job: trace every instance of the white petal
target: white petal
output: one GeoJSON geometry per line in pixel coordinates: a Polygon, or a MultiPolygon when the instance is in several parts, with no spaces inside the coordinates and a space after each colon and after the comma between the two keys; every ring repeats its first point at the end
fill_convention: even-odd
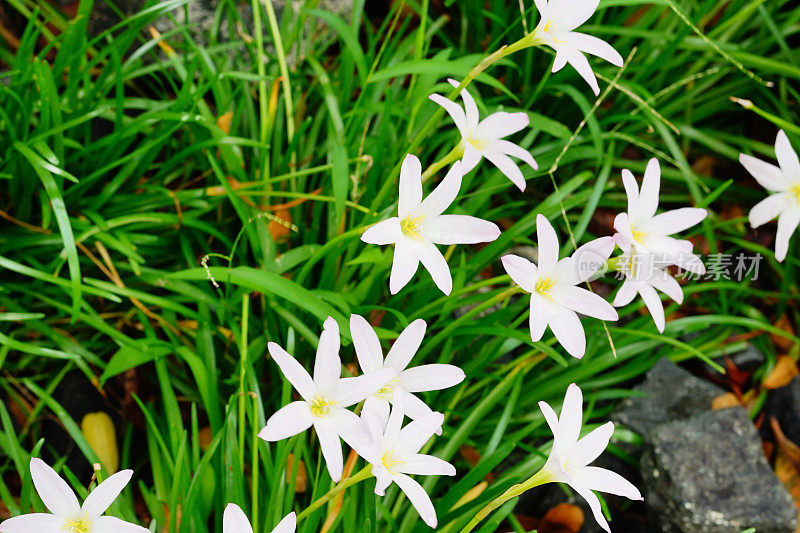
{"type": "Polygon", "coordinates": [[[582,407],[583,399],[582,390],[574,382],[568,386],[563,403],[559,419],[559,427],[560,435],[565,443],[575,443],[578,439],[582,423],[583,411],[582,407]]]}
{"type": "Polygon", "coordinates": [[[620,287],[614,299],[613,304],[616,307],[625,306],[633,300],[637,294],[637,282],[629,279],[626,279],[620,287]]]}
{"type": "Polygon", "coordinates": [[[456,366],[448,364],[428,364],[405,370],[401,375],[400,379],[403,386],[407,391],[412,393],[445,389],[461,383],[465,377],[465,372],[456,366]]]}
{"type": "Polygon", "coordinates": [[[495,241],[501,233],[499,227],[493,223],[476,217],[464,215],[441,215],[424,225],[423,238],[437,244],[447,245],[456,244],[471,244],[495,241]]]}
{"type": "Polygon", "coordinates": [[[595,95],[599,95],[599,88],[597,80],[589,63],[584,54],[579,51],[568,46],[560,46],[557,50],[557,55],[556,60],[558,60],[559,56],[566,60],[590,86],[595,95]]]}
{"type": "Polygon", "coordinates": [[[314,384],[319,394],[326,397],[336,386],[341,374],[341,362],[339,354],[340,344],[340,334],[338,324],[331,316],[324,321],[323,330],[320,336],[316,354],[314,370],[314,384]]]}
{"type": "Polygon", "coordinates": [[[341,407],[348,407],[366,399],[386,385],[398,374],[397,370],[392,368],[382,368],[362,375],[357,377],[343,378],[338,381],[330,396],[341,407]]]}
{"type": "Polygon", "coordinates": [[[362,372],[367,373],[383,367],[383,355],[378,337],[371,325],[362,316],[353,314],[350,318],[350,324],[351,334],[357,358],[359,362],[362,372]]]}
{"type": "Polygon", "coordinates": [[[405,456],[401,467],[402,473],[414,475],[443,475],[452,476],[456,475],[456,471],[455,467],[446,461],[434,456],[423,454],[415,454],[413,455],[405,456]]]}
{"type": "Polygon", "coordinates": [[[460,189],[463,175],[463,168],[460,161],[456,161],[436,188],[426,197],[415,211],[415,215],[421,215],[425,217],[435,217],[439,215],[453,203],[460,189]]]}
{"type": "Polygon", "coordinates": [[[775,256],[777,261],[782,262],[786,257],[788,250],[790,238],[800,222],[800,207],[795,209],[782,213],[778,219],[776,238],[776,247],[775,256]]]}
{"type": "Polygon", "coordinates": [[[631,247],[634,242],[629,214],[627,213],[620,213],[615,218],[613,226],[617,233],[613,237],[618,246],[625,252],[629,252],[631,247]]]}
{"type": "Polygon", "coordinates": [[[149,530],[141,526],[127,522],[115,517],[107,516],[101,516],[92,524],[91,533],[149,533],[149,530]]]}
{"type": "Polygon", "coordinates": [[[575,443],[568,452],[568,458],[571,466],[584,466],[595,460],[607,447],[614,430],[614,423],[608,422],[595,429],[575,443]]]}
{"type": "Polygon", "coordinates": [[[422,447],[442,425],[444,417],[441,413],[435,412],[426,417],[414,420],[401,429],[394,446],[398,455],[416,454],[422,447]]]}
{"type": "Polygon", "coordinates": [[[683,293],[681,288],[677,281],[667,272],[655,267],[653,275],[649,281],[649,282],[653,287],[666,294],[672,299],[679,304],[683,302],[683,293]]]}
{"type": "Polygon", "coordinates": [[[630,482],[618,474],[610,470],[597,467],[584,467],[573,474],[575,479],[581,484],[593,490],[599,491],[624,497],[634,500],[641,500],[643,499],[639,490],[630,482]]]}
{"type": "Polygon", "coordinates": [[[93,521],[103,514],[119,495],[129,482],[133,474],[133,470],[124,470],[114,474],[105,480],[93,490],[89,494],[82,505],[81,510],[93,521]]]}
{"type": "Polygon", "coordinates": [[[636,211],[636,215],[632,215],[634,220],[650,218],[654,216],[658,206],[659,201],[660,181],[660,167],[657,159],[651,158],[648,162],[645,172],[640,192],[639,203],[636,211]]]}
{"type": "Polygon", "coordinates": [[[541,340],[548,323],[548,315],[549,307],[542,297],[535,294],[531,296],[529,315],[529,327],[532,341],[537,342],[541,340]]]}
{"type": "Polygon", "coordinates": [[[741,153],[739,157],[739,161],[761,186],[770,191],[775,192],[781,192],[787,189],[788,180],[784,176],[782,170],[776,166],[749,155],[741,153]]]}
{"type": "MultiPolygon", "coordinates": [[[[421,419],[434,413],[432,409],[419,398],[413,394],[405,391],[404,396],[404,403],[406,415],[413,420],[421,419]]],[[[441,429],[439,427],[434,433],[441,435],[441,429]]]]}
{"type": "Polygon", "coordinates": [[[570,32],[568,35],[569,42],[574,46],[583,52],[591,54],[607,61],[618,67],[623,67],[623,58],[609,43],[591,35],[577,32],[570,32]]]}
{"type": "Polygon", "coordinates": [[[317,434],[323,456],[326,462],[327,469],[333,481],[337,483],[341,480],[343,469],[343,460],[339,434],[333,421],[317,417],[314,421],[314,428],[317,434]]]}
{"type": "Polygon", "coordinates": [[[444,294],[449,295],[452,290],[452,279],[450,271],[446,261],[443,255],[433,243],[423,239],[417,239],[412,241],[412,245],[415,253],[425,268],[430,274],[435,284],[444,294]]]}
{"type": "Polygon", "coordinates": [[[369,462],[380,462],[380,452],[365,421],[354,413],[346,409],[336,409],[331,419],[339,436],[360,456],[369,462]]]}
{"type": "Polygon", "coordinates": [[[398,214],[400,219],[404,219],[419,205],[422,200],[421,164],[418,158],[412,154],[407,154],[401,166],[399,182],[398,214]]]}
{"type": "Polygon", "coordinates": [[[270,342],[268,345],[268,349],[271,356],[278,365],[282,373],[300,395],[307,401],[312,401],[316,394],[316,390],[312,378],[297,360],[276,343],[270,342]]]}
{"type": "Polygon", "coordinates": [[[683,231],[696,225],[706,218],[708,210],[700,208],[693,208],[687,207],[661,213],[656,215],[641,228],[642,232],[664,235],[669,235],[683,231]]]}
{"type": "Polygon", "coordinates": [[[783,173],[783,176],[790,181],[800,181],[800,162],[796,153],[792,147],[784,131],[780,130],[777,135],[775,146],[776,157],[783,173]]]}
{"type": "Polygon", "coordinates": [[[296,530],[296,515],[294,511],[284,517],[276,526],[272,531],[272,533],[294,533],[296,530]]]}
{"type": "Polygon", "coordinates": [[[665,317],[662,303],[654,288],[647,284],[644,283],[639,285],[638,290],[656,325],[659,332],[663,333],[665,326],[665,317]]]}
{"type": "Polygon", "coordinates": [[[618,314],[611,304],[598,295],[580,287],[568,285],[563,285],[557,284],[551,291],[556,303],[571,310],[597,319],[609,321],[614,321],[618,319],[618,314]]]}
{"type": "Polygon", "coordinates": [[[575,274],[575,282],[583,282],[590,278],[599,271],[604,268],[616,246],[614,239],[610,236],[607,236],[595,239],[579,247],[571,256],[575,274]]]}
{"type": "Polygon", "coordinates": [[[241,508],[237,505],[233,503],[229,503],[224,510],[223,519],[223,533],[253,533],[252,527],[247,517],[241,508]]]}
{"type": "Polygon", "coordinates": [[[602,528],[609,533],[611,533],[610,528],[605,518],[602,513],[602,509],[598,497],[587,487],[579,483],[570,483],[570,486],[581,496],[586,500],[589,505],[595,519],[602,528]]]}
{"type": "Polygon", "coordinates": [[[390,413],[390,403],[386,400],[377,396],[373,395],[366,399],[362,410],[361,415],[367,423],[368,428],[376,439],[378,435],[382,435],[390,413]]]}
{"type": "Polygon", "coordinates": [[[411,244],[410,239],[402,238],[396,243],[394,251],[393,263],[390,278],[390,290],[391,294],[396,294],[409,282],[414,275],[419,265],[419,260],[411,244]]]}
{"type": "Polygon", "coordinates": [[[427,323],[422,319],[417,319],[407,326],[400,334],[390,349],[385,359],[384,366],[388,368],[393,368],[399,371],[404,370],[418,350],[426,331],[427,323]]]}
{"type": "Polygon", "coordinates": [[[546,11],[548,3],[547,0],[534,0],[534,3],[536,7],[539,12],[541,18],[544,18],[544,15],[546,11]]]}
{"type": "Polygon", "coordinates": [[[572,30],[585,23],[595,12],[600,0],[585,0],[580,2],[561,1],[555,6],[551,6],[550,15],[561,29],[568,31],[572,30]]]}
{"type": "Polygon", "coordinates": [[[268,419],[266,424],[257,435],[262,439],[269,442],[273,442],[285,439],[304,431],[310,427],[313,421],[309,406],[305,401],[296,401],[288,404],[277,411],[268,419]]]}
{"type": "Polygon", "coordinates": [[[385,245],[397,243],[403,236],[400,224],[400,219],[397,217],[393,217],[379,222],[369,227],[361,236],[361,240],[366,243],[381,245],[385,245]]]}
{"type": "Polygon", "coordinates": [[[41,499],[50,512],[60,517],[70,517],[77,516],[80,511],[80,506],[75,494],[66,482],[48,465],[39,458],[31,458],[30,469],[34,485],[41,499]]]}
{"type": "Polygon", "coordinates": [[[380,496],[385,495],[385,490],[394,480],[393,476],[380,464],[373,466],[372,472],[376,479],[376,484],[374,493],[380,496]]]}
{"type": "Polygon", "coordinates": [[[785,208],[787,194],[782,192],[769,195],[754,206],[749,213],[749,221],[752,228],[757,228],[780,215],[785,208]]]}
{"type": "Polygon", "coordinates": [[[555,439],[560,439],[559,421],[557,416],[555,412],[549,404],[543,401],[539,401],[538,404],[550,429],[553,434],[555,439]]]}
{"type": "Polygon", "coordinates": [[[514,143],[503,140],[493,141],[492,146],[496,151],[500,151],[508,155],[516,157],[522,160],[528,164],[534,169],[538,169],[538,165],[529,151],[514,143]]]}
{"type": "Polygon", "coordinates": [[[534,291],[535,283],[539,276],[537,267],[531,261],[516,255],[511,254],[501,257],[501,261],[504,268],[514,282],[527,292],[531,293],[534,291]]]}
{"type": "Polygon", "coordinates": [[[403,474],[394,475],[394,480],[401,489],[406,495],[425,523],[434,529],[437,525],[437,519],[435,510],[429,497],[422,486],[417,482],[411,478],[403,474]]]}
{"type": "Polygon", "coordinates": [[[584,329],[577,315],[571,310],[556,304],[551,304],[547,310],[548,318],[548,323],[555,336],[558,341],[570,355],[576,358],[582,358],[585,353],[586,341],[584,329]]]}
{"type": "Polygon", "coordinates": [[[538,260],[538,271],[539,277],[552,275],[558,262],[559,250],[559,242],[555,231],[547,218],[541,214],[537,214],[537,221],[538,260]]]}
{"type": "Polygon", "coordinates": [[[462,107],[456,103],[441,95],[437,94],[432,94],[428,96],[430,99],[444,108],[453,120],[461,135],[465,140],[468,136],[468,132],[465,113],[462,107]]]}
{"type": "Polygon", "coordinates": [[[390,415],[387,422],[384,434],[384,441],[388,447],[393,447],[395,442],[401,431],[403,422],[405,418],[404,399],[404,395],[396,391],[394,397],[393,395],[394,403],[390,415]]]}
{"type": "Polygon", "coordinates": [[[622,179],[627,198],[627,207],[628,213],[632,213],[638,203],[639,191],[637,181],[631,172],[627,169],[622,169],[622,179]]]}
{"type": "MultiPolygon", "coordinates": [[[[555,73],[562,69],[566,65],[568,57],[567,54],[560,52],[560,50],[564,50],[567,47],[560,47],[554,42],[548,42],[546,43],[556,50],[556,54],[552,68],[552,72],[555,73]]],[[[552,37],[551,37],[546,33],[542,34],[546,41],[548,40],[552,41],[552,37]]]]}
{"type": "Polygon", "coordinates": [[[483,157],[481,152],[476,149],[471,143],[461,143],[464,147],[464,153],[461,160],[462,164],[462,170],[465,175],[477,166],[483,157]]]}
{"type": "Polygon", "coordinates": [[[483,119],[478,126],[475,136],[480,139],[493,140],[498,140],[517,132],[523,129],[529,125],[529,116],[523,112],[506,112],[500,111],[492,114],[483,119]]]}
{"type": "Polygon", "coordinates": [[[488,150],[483,153],[484,157],[495,165],[501,172],[504,175],[522,191],[524,191],[526,185],[524,176],[518,165],[508,156],[501,152],[488,150]]]}
{"type": "MultiPolygon", "coordinates": [[[[465,87],[460,91],[460,95],[464,103],[465,118],[468,131],[471,131],[478,126],[479,116],[477,105],[474,99],[465,87]]],[[[457,80],[452,79],[448,79],[448,81],[454,88],[458,88],[460,84],[457,80]]]]}
{"type": "Polygon", "coordinates": [[[51,514],[41,513],[31,513],[10,518],[0,523],[0,532],[5,533],[64,533],[65,519],[56,516],[51,514]]]}

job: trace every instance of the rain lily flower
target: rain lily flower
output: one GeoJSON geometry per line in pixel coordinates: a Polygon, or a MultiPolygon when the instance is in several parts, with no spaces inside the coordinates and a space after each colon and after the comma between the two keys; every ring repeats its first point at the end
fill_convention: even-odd
{"type": "Polygon", "coordinates": [[[408,369],[408,365],[418,349],[426,330],[427,324],[423,319],[417,319],[405,328],[395,341],[384,360],[379,339],[371,325],[360,315],[351,315],[350,323],[353,342],[360,367],[366,375],[381,369],[393,369],[397,374],[394,379],[365,400],[364,409],[374,411],[383,419],[388,418],[390,406],[395,394],[402,395],[406,413],[411,418],[417,420],[434,412],[413,393],[445,389],[453,386],[464,380],[465,374],[460,368],[449,364],[427,364],[408,369]]]}
{"type": "MultiPolygon", "coordinates": [[[[253,533],[252,527],[248,519],[240,507],[230,502],[226,507],[223,516],[223,533],[253,533]]],[[[294,533],[296,530],[296,514],[291,512],[279,522],[277,526],[272,531],[272,533],[294,533]]]]}
{"type": "Polygon", "coordinates": [[[614,243],[611,237],[599,239],[580,248],[570,257],[559,260],[559,243],[555,232],[547,218],[540,214],[537,218],[538,266],[517,255],[507,255],[501,258],[504,267],[514,282],[531,295],[529,320],[532,341],[540,341],[548,325],[558,341],[572,357],[580,358],[585,354],[586,340],[582,324],[576,312],[602,320],[615,321],[618,317],[616,310],[600,296],[578,286],[599,269],[597,260],[586,264],[581,258],[588,256],[607,259],[613,251],[614,243]]]}
{"type": "Polygon", "coordinates": [[[401,429],[404,415],[401,399],[394,406],[388,418],[371,411],[365,411],[362,416],[373,438],[374,446],[367,459],[372,465],[372,472],[376,479],[375,493],[382,496],[389,485],[393,482],[399,486],[427,525],[433,528],[437,527],[437,516],[430,498],[423,487],[408,475],[455,475],[456,471],[453,465],[434,456],[417,453],[443,423],[442,413],[432,413],[410,423],[401,429]]]}
{"type": "MultiPolygon", "coordinates": [[[[523,192],[525,188],[525,179],[518,166],[509,156],[517,157],[538,170],[538,165],[528,150],[502,138],[515,133],[528,126],[529,118],[527,114],[522,112],[511,113],[502,111],[493,113],[479,122],[479,115],[476,102],[465,88],[460,92],[464,105],[464,109],[446,97],[434,93],[428,97],[443,107],[452,118],[462,137],[461,146],[463,150],[462,162],[464,174],[470,172],[480,161],[483,156],[490,161],[523,192]]],[[[449,83],[457,88],[460,84],[456,80],[448,79],[449,83]]]]}
{"type": "Polygon", "coordinates": [[[30,470],[35,488],[50,513],[33,513],[10,518],[0,523],[0,533],[57,533],[61,532],[78,533],[150,533],[146,528],[109,516],[102,516],[128,483],[133,475],[133,470],[123,470],[109,477],[90,492],[82,506],[78,502],[76,495],[66,482],[49,466],[43,461],[34,457],[30,463],[30,470]]]}
{"type": "Polygon", "coordinates": [[[673,264],[687,271],[698,274],[705,274],[705,267],[699,257],[692,253],[693,245],[689,240],[679,240],[669,235],[685,230],[701,222],[708,215],[705,209],[687,207],[656,214],[659,201],[660,177],[660,165],[654,157],[647,164],[641,189],[637,185],[636,181],[631,172],[627,170],[622,171],[623,184],[627,195],[628,212],[617,215],[614,222],[614,228],[617,232],[614,236],[615,241],[627,253],[635,246],[637,253],[647,253],[654,254],[658,263],[673,264]]]}
{"type": "Polygon", "coordinates": [[[666,294],[679,304],[683,302],[683,292],[677,281],[666,271],[653,264],[655,257],[651,254],[634,254],[628,253],[620,256],[621,261],[619,270],[623,272],[626,278],[616,295],[613,304],[616,308],[626,305],[632,301],[638,293],[645,303],[660,333],[663,333],[665,326],[664,308],[658,295],[656,289],[666,294]]]}
{"type": "Polygon", "coordinates": [[[551,72],[558,72],[567,62],[574,67],[581,76],[591,87],[595,95],[599,95],[599,87],[595,76],[584,53],[595,55],[619,67],[623,67],[623,59],[617,51],[605,41],[590,35],[573,31],[588,20],[594,13],[600,0],[576,2],[569,0],[534,0],[540,15],[540,21],[531,36],[534,41],[548,45],[557,52],[551,72]]]}
{"type": "Polygon", "coordinates": [[[752,208],[749,214],[749,220],[752,227],[756,228],[777,217],[777,231],[775,247],[775,256],[777,261],[782,262],[787,255],[790,237],[800,222],[800,165],[797,154],[792,148],[784,131],[779,130],[775,145],[775,152],[779,167],[745,154],[740,154],[740,162],[757,181],[771,194],[752,208]]]}
{"type": "Polygon", "coordinates": [[[442,215],[443,211],[452,204],[460,188],[463,174],[461,162],[456,162],[433,192],[422,200],[421,164],[416,156],[408,154],[401,167],[399,188],[398,217],[393,217],[377,223],[365,231],[361,238],[364,242],[382,245],[395,244],[393,263],[390,279],[390,293],[395,294],[409,282],[421,262],[431,275],[438,288],[448,295],[452,289],[452,279],[446,260],[435,245],[470,244],[494,241],[500,234],[500,230],[496,224],[475,217],[463,215],[442,215]]]}
{"type": "Polygon", "coordinates": [[[614,425],[611,421],[606,423],[579,439],[582,422],[582,391],[574,382],[568,387],[559,418],[547,402],[540,401],[539,406],[554,436],[554,441],[550,455],[541,473],[550,481],[566,483],[587,501],[599,525],[605,530],[610,532],[609,526],[603,515],[599,499],[592,491],[600,491],[625,497],[634,500],[643,500],[638,488],[612,470],[587,465],[596,459],[605,449],[613,433],[614,425]]]}
{"type": "Polygon", "coordinates": [[[341,364],[339,355],[340,341],[338,323],[331,317],[327,317],[319,340],[314,369],[313,379],[298,361],[274,342],[267,344],[270,354],[280,368],[282,372],[302,398],[283,407],[271,416],[258,436],[266,441],[278,441],[292,436],[314,426],[329,473],[334,481],[338,482],[342,478],[343,461],[340,438],[360,454],[363,446],[369,442],[369,436],[359,417],[345,408],[360,402],[383,387],[397,375],[394,369],[380,369],[368,374],[351,378],[341,378],[341,364]]]}

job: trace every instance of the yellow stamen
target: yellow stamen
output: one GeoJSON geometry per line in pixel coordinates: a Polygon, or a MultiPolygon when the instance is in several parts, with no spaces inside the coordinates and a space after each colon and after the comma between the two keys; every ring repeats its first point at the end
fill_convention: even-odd
{"type": "Polygon", "coordinates": [[[394,379],[385,385],[374,394],[382,397],[388,401],[392,399],[393,395],[394,388],[397,383],[397,379],[394,379]]]}
{"type": "Polygon", "coordinates": [[[552,301],[554,299],[547,293],[554,285],[556,281],[553,277],[553,279],[547,276],[543,276],[537,281],[535,285],[534,290],[538,293],[552,301]]]}
{"type": "Polygon", "coordinates": [[[400,222],[402,233],[408,237],[419,238],[419,234],[422,228],[422,222],[425,216],[419,216],[414,218],[410,215],[400,222]]]}
{"type": "Polygon", "coordinates": [[[70,533],[86,533],[90,530],[91,524],[86,514],[84,517],[78,518],[68,522],[61,528],[70,533]]]}
{"type": "Polygon", "coordinates": [[[311,412],[313,416],[320,417],[327,416],[330,412],[331,407],[335,406],[337,402],[332,402],[326,399],[319,396],[316,396],[310,407],[311,412]]]}
{"type": "Polygon", "coordinates": [[[796,201],[800,206],[800,184],[792,186],[789,190],[790,195],[794,196],[796,201]]]}
{"type": "Polygon", "coordinates": [[[382,463],[384,467],[389,473],[394,474],[398,473],[396,470],[399,466],[403,464],[403,461],[393,456],[391,451],[386,451],[382,457],[382,463]]]}
{"type": "Polygon", "coordinates": [[[468,141],[476,150],[481,151],[486,147],[487,143],[487,141],[482,139],[477,139],[470,137],[468,141]]]}
{"type": "Polygon", "coordinates": [[[641,243],[639,244],[644,244],[644,240],[647,236],[648,234],[643,232],[637,231],[632,229],[632,235],[635,241],[641,243]]]}

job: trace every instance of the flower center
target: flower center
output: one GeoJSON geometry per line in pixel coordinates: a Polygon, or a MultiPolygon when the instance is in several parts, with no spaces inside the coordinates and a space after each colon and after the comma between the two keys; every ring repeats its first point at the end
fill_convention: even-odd
{"type": "Polygon", "coordinates": [[[380,397],[388,401],[392,400],[394,389],[397,383],[397,379],[394,379],[388,383],[376,392],[375,395],[380,397]]]}
{"type": "Polygon", "coordinates": [[[552,297],[547,293],[554,285],[556,281],[555,279],[548,276],[543,276],[539,278],[534,287],[535,292],[536,292],[547,298],[552,301],[552,297]]]}
{"type": "Polygon", "coordinates": [[[385,451],[382,457],[382,464],[387,471],[392,474],[397,474],[396,469],[403,464],[403,461],[399,459],[394,457],[391,451],[385,451]]]}
{"type": "Polygon", "coordinates": [[[641,244],[645,244],[644,241],[648,234],[644,232],[641,232],[633,229],[631,230],[633,238],[633,239],[641,244]]]}
{"type": "Polygon", "coordinates": [[[312,415],[317,417],[321,417],[325,416],[329,414],[332,407],[336,405],[336,402],[332,402],[320,396],[316,396],[311,404],[310,408],[312,415]]]}
{"type": "Polygon", "coordinates": [[[798,204],[799,206],[800,204],[800,184],[797,184],[790,188],[788,192],[794,197],[798,204]]]}
{"type": "Polygon", "coordinates": [[[402,220],[400,224],[403,234],[408,237],[419,238],[419,234],[422,228],[422,222],[425,216],[419,216],[414,218],[410,215],[403,220],[402,220]]]}
{"type": "Polygon", "coordinates": [[[483,139],[477,139],[475,138],[470,136],[468,140],[468,141],[476,150],[481,151],[485,148],[488,143],[489,142],[483,139]]]}
{"type": "Polygon", "coordinates": [[[87,533],[90,529],[91,523],[87,516],[86,516],[69,521],[61,528],[70,533],[87,533]]]}

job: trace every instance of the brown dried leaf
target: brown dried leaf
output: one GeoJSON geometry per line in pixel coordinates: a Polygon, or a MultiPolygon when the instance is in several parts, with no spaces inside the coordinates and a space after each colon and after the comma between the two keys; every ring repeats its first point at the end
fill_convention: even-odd
{"type": "MultiPolygon", "coordinates": [[[[798,515],[800,518],[800,448],[793,442],[785,436],[781,429],[779,424],[775,418],[771,416],[770,423],[778,445],[775,466],[775,473],[786,489],[792,497],[798,510],[798,515]]],[[[800,526],[795,531],[795,533],[800,532],[800,526]]]]}
{"type": "Polygon", "coordinates": [[[539,524],[537,531],[540,533],[578,533],[580,530],[585,520],[584,514],[580,507],[572,504],[565,503],[561,503],[549,510],[539,524]]]}
{"type": "Polygon", "coordinates": [[[763,383],[764,387],[768,389],[774,389],[786,386],[796,376],[800,374],[796,362],[791,358],[785,355],[778,357],[774,368],[766,378],[763,383]]]}
{"type": "Polygon", "coordinates": [[[292,218],[288,209],[283,209],[275,212],[274,215],[276,217],[269,221],[268,228],[274,240],[277,241],[291,232],[292,218]]]}
{"type": "Polygon", "coordinates": [[[716,397],[712,402],[712,410],[719,410],[742,405],[739,399],[734,393],[728,392],[716,397]]]}
{"type": "MultiPolygon", "coordinates": [[[[774,334],[770,334],[771,337],[775,345],[781,350],[785,352],[790,350],[794,344],[793,340],[774,334]]],[[[795,331],[787,314],[784,314],[776,321],[775,326],[783,331],[792,335],[795,335],[795,331]]]]}
{"type": "Polygon", "coordinates": [[[233,111],[229,111],[224,113],[217,119],[217,123],[218,127],[223,130],[225,134],[229,134],[230,132],[231,123],[233,115],[233,111]]]}
{"type": "MultiPolygon", "coordinates": [[[[301,459],[298,466],[294,489],[296,493],[305,493],[307,489],[308,481],[306,468],[303,461],[301,459]]],[[[287,475],[294,471],[294,454],[290,453],[287,459],[286,470],[287,475]]],[[[288,485],[288,478],[287,483],[288,485]]]]}

